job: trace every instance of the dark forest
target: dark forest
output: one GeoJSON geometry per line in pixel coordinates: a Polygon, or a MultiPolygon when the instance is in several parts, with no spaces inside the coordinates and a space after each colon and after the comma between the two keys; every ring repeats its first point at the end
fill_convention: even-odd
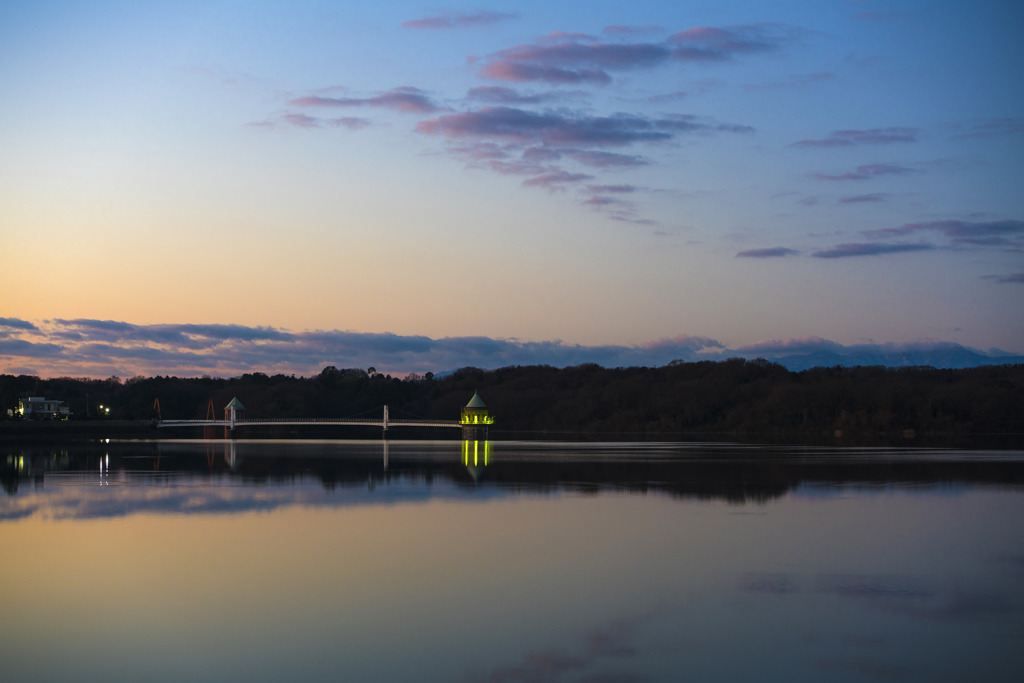
{"type": "Polygon", "coordinates": [[[441,378],[412,376],[401,378],[365,370],[328,367],[313,377],[252,373],[229,379],[161,377],[101,380],[0,375],[0,403],[4,420],[22,396],[44,396],[68,402],[74,420],[89,418],[96,419],[99,404],[110,408],[109,420],[152,420],[154,400],[159,398],[162,418],[204,418],[211,398],[219,416],[232,397],[238,397],[253,415],[279,417],[346,417],[388,405],[394,414],[452,420],[477,389],[497,419],[493,432],[672,433],[710,432],[740,434],[848,433],[897,434],[909,430],[925,433],[1024,433],[1024,364],[963,369],[856,367],[816,368],[795,373],[769,361],[733,359],[719,362],[674,362],[664,367],[605,368],[591,364],[570,367],[518,366],[489,371],[466,367],[441,378]]]}

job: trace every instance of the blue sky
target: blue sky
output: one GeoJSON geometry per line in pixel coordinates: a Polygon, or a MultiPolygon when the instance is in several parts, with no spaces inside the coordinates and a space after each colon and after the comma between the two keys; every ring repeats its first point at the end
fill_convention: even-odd
{"type": "MultiPolygon", "coordinates": [[[[711,339],[707,354],[774,341],[819,338],[842,345],[955,343],[1024,353],[1024,209],[1020,184],[1024,139],[1022,9],[1017,3],[747,2],[720,4],[573,2],[451,5],[324,3],[38,3],[0,6],[0,85],[8,94],[0,111],[0,266],[15,285],[0,314],[35,326],[3,328],[0,366],[52,372],[147,372],[161,365],[112,357],[90,366],[70,351],[60,320],[119,321],[136,327],[227,324],[304,334],[325,331],[429,338],[472,338],[591,347],[647,348],[666,340],[711,339]],[[59,362],[35,345],[56,345],[69,353],[59,362]]],[[[180,350],[140,336],[117,343],[171,353],[180,350]]],[[[422,370],[424,358],[395,369],[422,370]]]]}

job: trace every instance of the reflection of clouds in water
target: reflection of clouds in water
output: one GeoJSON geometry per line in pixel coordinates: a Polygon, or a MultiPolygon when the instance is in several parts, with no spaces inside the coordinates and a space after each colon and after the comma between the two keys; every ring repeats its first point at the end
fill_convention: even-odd
{"type": "Polygon", "coordinates": [[[622,618],[613,621],[605,627],[596,629],[586,635],[587,649],[588,654],[595,657],[632,657],[637,653],[630,642],[633,636],[639,619],[622,618]]]}
{"type": "Polygon", "coordinates": [[[572,650],[549,648],[536,652],[524,654],[519,664],[496,667],[488,673],[467,676],[468,680],[481,683],[556,683],[567,680],[570,675],[575,683],[639,683],[650,679],[646,676],[635,672],[613,671],[593,671],[597,667],[621,666],[623,662],[635,658],[637,653],[632,643],[638,626],[648,617],[632,617],[616,619],[583,635],[584,645],[582,649],[572,650]]]}
{"type": "Polygon", "coordinates": [[[464,500],[475,499],[487,500],[509,494],[500,488],[468,493],[452,485],[437,483],[429,487],[402,481],[374,482],[373,486],[362,485],[325,489],[319,484],[276,486],[272,485],[244,486],[227,483],[183,481],[179,480],[163,486],[143,485],[107,486],[73,485],[55,486],[51,489],[0,498],[0,522],[38,516],[47,519],[82,519],[122,517],[134,514],[226,514],[273,510],[289,506],[322,507],[340,507],[424,502],[439,498],[464,500]]]}
{"type": "Polygon", "coordinates": [[[521,664],[497,668],[488,675],[484,677],[472,679],[489,683],[502,683],[516,681],[540,681],[553,680],[568,672],[578,671],[586,667],[588,663],[583,657],[575,656],[556,650],[552,649],[524,655],[521,664]]]}
{"type": "Polygon", "coordinates": [[[83,519],[121,517],[138,513],[161,514],[195,514],[232,513],[273,509],[287,504],[301,504],[303,497],[294,491],[262,491],[252,494],[227,487],[211,487],[204,489],[169,487],[117,487],[117,491],[112,493],[113,487],[101,489],[69,487],[56,493],[30,494],[5,500],[0,503],[0,518],[38,516],[48,519],[83,519]]]}
{"type": "Polygon", "coordinates": [[[761,572],[763,573],[749,573],[742,576],[739,582],[740,589],[746,592],[754,593],[780,595],[794,594],[800,591],[800,585],[799,578],[792,574],[761,572]]]}
{"type": "Polygon", "coordinates": [[[974,621],[1018,612],[1021,608],[1012,597],[991,592],[964,590],[958,587],[944,590],[935,587],[934,581],[926,577],[909,576],[861,575],[823,575],[818,578],[818,587],[821,592],[845,598],[860,600],[865,604],[885,611],[916,618],[949,621],[974,621]]]}
{"type": "Polygon", "coordinates": [[[933,596],[935,592],[929,580],[923,577],[909,576],[837,574],[818,576],[818,587],[820,591],[844,597],[872,599],[900,598],[925,598],[933,596]]]}
{"type": "MultiPolygon", "coordinates": [[[[915,618],[949,621],[969,621],[990,618],[1019,612],[1022,608],[1013,597],[993,592],[966,590],[956,587],[941,590],[930,577],[899,575],[828,574],[816,577],[817,593],[858,601],[865,605],[888,612],[915,618]]],[[[795,574],[760,572],[741,575],[737,586],[742,592],[765,595],[785,596],[800,593],[803,581],[795,574]]],[[[884,641],[850,637],[843,638],[848,643],[856,645],[883,645],[884,641]]],[[[1010,556],[1009,564],[1013,564],[1016,557],[1010,556]]]]}
{"type": "Polygon", "coordinates": [[[37,509],[34,507],[20,507],[17,509],[0,509],[0,521],[15,521],[29,517],[36,513],[37,509]]]}
{"type": "Polygon", "coordinates": [[[972,621],[1015,613],[1021,609],[1011,597],[992,593],[968,592],[956,591],[939,597],[939,604],[918,605],[893,603],[885,605],[885,608],[909,616],[927,619],[955,621],[972,621]]]}
{"type": "Polygon", "coordinates": [[[863,659],[828,659],[818,663],[817,668],[824,671],[838,671],[854,673],[864,678],[879,680],[896,680],[908,677],[910,672],[907,668],[863,659]]]}

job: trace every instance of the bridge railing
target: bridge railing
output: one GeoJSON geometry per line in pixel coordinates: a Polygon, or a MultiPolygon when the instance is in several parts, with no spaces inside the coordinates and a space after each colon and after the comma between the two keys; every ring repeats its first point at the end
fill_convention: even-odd
{"type": "MultiPolygon", "coordinates": [[[[251,418],[237,419],[232,423],[237,425],[252,424],[258,424],[274,422],[287,422],[300,424],[311,423],[323,423],[327,422],[336,423],[346,423],[359,424],[363,423],[374,424],[381,424],[384,420],[371,418],[251,418]]],[[[161,422],[168,422],[198,424],[232,424],[231,420],[164,420],[161,422]]]]}
{"type": "MultiPolygon", "coordinates": [[[[266,425],[299,425],[308,424],[312,425],[321,424],[325,425],[382,426],[386,423],[381,419],[322,418],[260,418],[256,419],[244,419],[232,421],[226,420],[162,420],[157,422],[157,426],[227,426],[266,425]]],[[[388,427],[397,426],[429,426],[462,427],[461,423],[455,420],[407,419],[387,420],[388,427]]]]}
{"type": "Polygon", "coordinates": [[[353,416],[337,418],[326,417],[306,418],[276,418],[264,416],[239,418],[232,407],[229,418],[224,420],[208,419],[156,420],[156,427],[224,426],[233,429],[240,426],[253,425],[283,426],[316,425],[380,426],[386,431],[390,427],[414,426],[459,428],[463,425],[458,420],[441,420],[410,417],[390,420],[388,406],[384,405],[382,418],[378,419],[370,417],[353,416]]]}

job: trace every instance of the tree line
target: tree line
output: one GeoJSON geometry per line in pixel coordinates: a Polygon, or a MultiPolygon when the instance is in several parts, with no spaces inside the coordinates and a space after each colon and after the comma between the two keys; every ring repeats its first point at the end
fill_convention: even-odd
{"type": "Polygon", "coordinates": [[[329,367],[311,377],[249,373],[233,378],[134,377],[126,381],[114,377],[104,380],[0,375],[0,412],[4,419],[20,398],[33,395],[67,401],[77,419],[93,418],[101,404],[111,409],[110,418],[144,420],[155,418],[154,399],[159,399],[162,418],[205,418],[210,399],[219,418],[231,397],[237,397],[253,415],[273,417],[346,417],[389,405],[393,418],[406,415],[437,419],[455,419],[476,390],[497,418],[493,432],[670,433],[704,432],[778,434],[840,432],[855,433],[899,433],[907,429],[930,433],[1024,433],[1024,365],[989,366],[965,369],[858,367],[815,368],[795,373],[763,359],[722,361],[674,362],[662,367],[604,368],[593,363],[563,368],[547,366],[514,366],[489,371],[467,366],[443,377],[412,375],[402,378],[366,370],[329,367]]]}

